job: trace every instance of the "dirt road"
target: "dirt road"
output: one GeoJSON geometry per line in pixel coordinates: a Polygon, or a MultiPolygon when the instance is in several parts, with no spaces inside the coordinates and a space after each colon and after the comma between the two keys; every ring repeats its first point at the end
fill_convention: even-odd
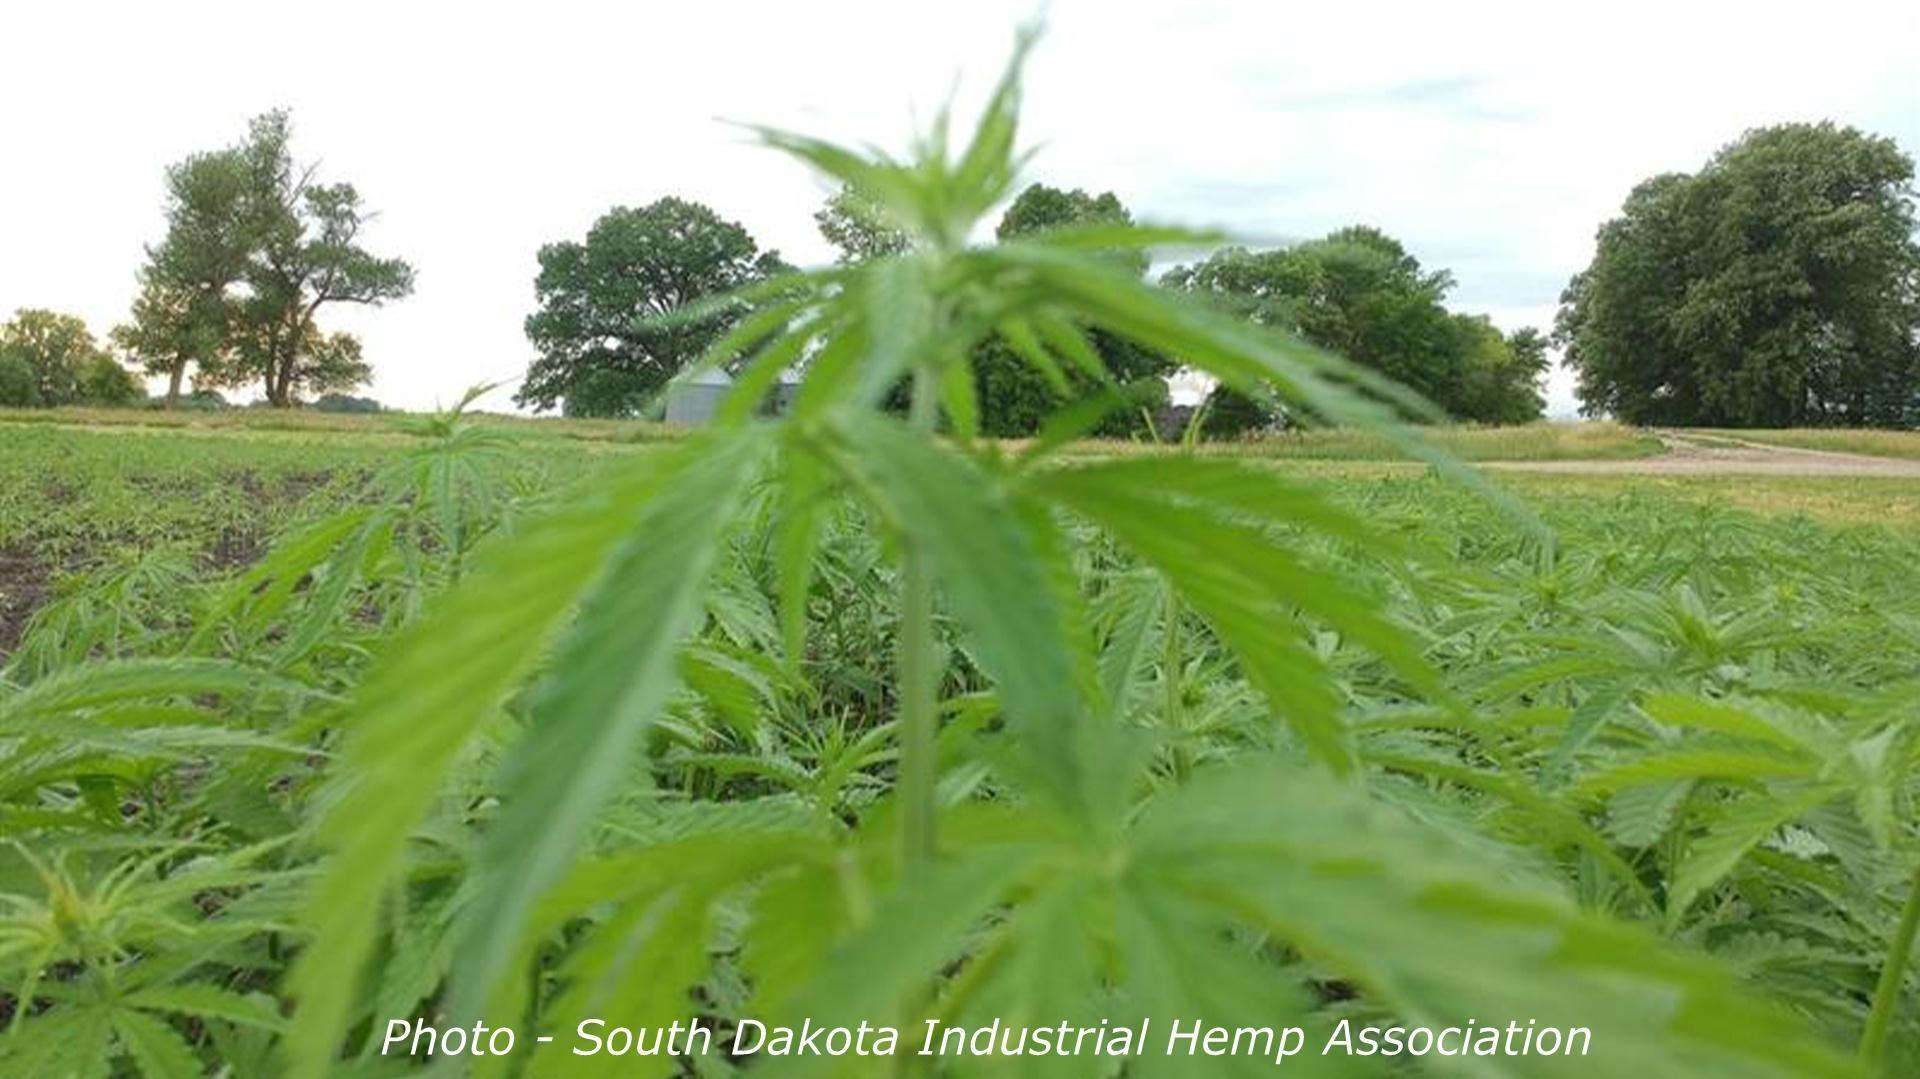
{"type": "Polygon", "coordinates": [[[1656,457],[1617,460],[1527,461],[1483,462],[1479,467],[1496,470],[1601,475],[1744,475],[1920,478],[1920,460],[1906,460],[1836,452],[1772,446],[1731,438],[1702,438],[1662,432],[1658,433],[1668,452],[1656,457]]]}

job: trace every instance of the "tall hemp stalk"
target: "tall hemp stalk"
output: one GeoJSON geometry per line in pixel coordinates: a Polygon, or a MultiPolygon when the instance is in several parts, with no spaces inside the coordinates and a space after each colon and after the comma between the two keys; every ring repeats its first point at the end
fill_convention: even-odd
{"type": "MultiPolygon", "coordinates": [[[[921,872],[937,852],[936,820],[939,659],[934,624],[934,574],[929,554],[923,545],[910,537],[905,541],[900,606],[899,663],[900,696],[899,781],[901,859],[908,872],[921,872]]],[[[934,373],[918,368],[913,374],[910,422],[915,430],[931,436],[939,417],[934,373]]]]}
{"type": "Polygon", "coordinates": [[[1858,1050],[1863,1062],[1877,1074],[1883,1065],[1887,1040],[1892,1028],[1894,1012],[1899,1003],[1916,936],[1920,934],[1920,869],[1909,880],[1907,894],[1896,929],[1883,964],[1858,1050]]]}

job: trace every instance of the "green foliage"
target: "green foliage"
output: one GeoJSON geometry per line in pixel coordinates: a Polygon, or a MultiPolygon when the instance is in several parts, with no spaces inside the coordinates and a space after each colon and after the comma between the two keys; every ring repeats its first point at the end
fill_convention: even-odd
{"type": "MultiPolygon", "coordinates": [[[[1223,249],[1198,264],[1173,268],[1162,279],[1167,288],[1207,296],[1255,323],[1292,332],[1409,387],[1457,419],[1513,424],[1538,418],[1544,403],[1537,387],[1546,370],[1546,355],[1536,332],[1524,331],[1509,342],[1483,317],[1449,313],[1442,304],[1454,281],[1447,271],[1426,271],[1398,242],[1375,229],[1355,225],[1321,239],[1276,250],[1223,249]]],[[[1223,397],[1218,403],[1226,434],[1248,429],[1257,416],[1248,404],[1223,397]]]]}
{"type": "Polygon", "coordinates": [[[22,309],[8,322],[0,325],[0,403],[23,407],[48,407],[66,405],[124,406],[144,397],[139,381],[97,343],[81,318],[38,309],[22,309]]]}
{"type": "Polygon", "coordinates": [[[76,381],[76,402],[82,404],[112,406],[126,406],[145,399],[144,389],[136,377],[111,356],[105,353],[97,353],[81,364],[76,381]]]}
{"type": "Polygon", "coordinates": [[[134,303],[129,322],[114,329],[113,340],[149,373],[168,378],[167,407],[177,407],[187,371],[197,364],[210,379],[232,370],[241,304],[230,292],[244,280],[252,256],[250,194],[254,180],[243,154],[230,150],[193,155],[167,169],[167,231],[161,243],[148,249],[148,264],[141,270],[142,288],[134,303]]]}
{"type": "Polygon", "coordinates": [[[40,309],[21,309],[7,322],[0,325],[0,382],[5,384],[6,404],[47,407],[80,403],[84,398],[82,379],[88,378],[87,392],[114,388],[99,364],[118,365],[101,349],[81,318],[40,309]]]}
{"type": "Polygon", "coordinates": [[[0,350],[0,406],[27,408],[37,407],[42,404],[36,371],[27,358],[0,350]]]}
{"type": "Polygon", "coordinates": [[[1556,332],[1578,377],[1583,410],[1641,424],[1753,427],[1912,425],[1920,373],[1920,243],[1914,239],[1913,163],[1891,140],[1822,122],[1756,129],[1715,155],[1698,173],[1655,176],[1632,190],[1618,217],[1600,228],[1594,262],[1572,280],[1564,294],[1556,332]]]}
{"type": "Polygon", "coordinates": [[[814,217],[819,233],[838,249],[838,261],[846,265],[873,258],[904,254],[911,242],[910,235],[886,222],[882,208],[866,198],[854,187],[844,186],[830,196],[814,217]]]}
{"type": "Polygon", "coordinates": [[[360,397],[337,393],[328,393],[320,396],[311,405],[316,411],[327,412],[369,414],[378,413],[384,410],[379,401],[368,397],[360,397]]]}
{"type": "Polygon", "coordinates": [[[1237,439],[1275,428],[1283,422],[1280,412],[1269,403],[1224,385],[1216,385],[1203,402],[1199,420],[1201,436],[1210,439],[1237,439]]]}
{"type": "MultiPolygon", "coordinates": [[[[115,345],[129,353],[147,374],[167,377],[166,407],[178,407],[182,384],[190,367],[200,359],[215,356],[224,345],[228,330],[228,307],[223,294],[211,303],[201,294],[163,282],[156,274],[151,272],[133,306],[131,321],[114,328],[111,336],[115,345]]],[[[208,360],[208,367],[217,369],[220,361],[208,360]]]]}
{"type": "MultiPolygon", "coordinates": [[[[1038,432],[1047,418],[1071,402],[1110,392],[1112,382],[1134,388],[1129,407],[1111,409],[1091,431],[1102,436],[1125,436],[1142,433],[1142,410],[1150,414],[1169,400],[1165,379],[1174,366],[1163,357],[1122,337],[1095,330],[1088,334],[1088,344],[1100,360],[1097,369],[1083,357],[1067,364],[1042,358],[1048,354],[1032,328],[1015,323],[981,344],[971,362],[979,408],[981,433],[995,437],[1028,437],[1038,432]]],[[[1002,215],[995,234],[1004,243],[1066,229],[1094,230],[1108,225],[1125,229],[1133,224],[1131,214],[1111,191],[1093,197],[1082,190],[1066,191],[1035,182],[1022,190],[1002,215]]],[[[1115,266],[1139,274],[1146,269],[1147,255],[1138,249],[1121,248],[1112,253],[1115,266]]]]}
{"type": "Polygon", "coordinates": [[[181,381],[190,365],[197,365],[196,387],[221,388],[259,382],[270,405],[290,408],[305,394],[355,388],[371,377],[355,337],[322,331],[316,317],[323,307],[344,303],[376,306],[411,294],[414,272],[403,260],[376,256],[362,246],[361,232],[371,217],[351,183],[321,184],[315,179],[316,166],[298,164],[292,157],[289,114],[279,110],[253,118],[245,140],[227,149],[192,156],[168,169],[168,233],[151,249],[131,321],[115,337],[153,373],[169,377],[168,407],[178,402],[181,381]]]}
{"type": "Polygon", "coordinates": [[[617,207],[597,219],[584,242],[564,241],[546,245],[539,253],[540,271],[535,283],[540,308],[526,319],[526,333],[540,354],[530,367],[515,401],[543,410],[561,406],[567,416],[631,416],[724,332],[740,312],[737,306],[708,307],[670,320],[664,317],[786,269],[775,251],[762,251],[745,229],[697,203],[668,196],[641,208],[617,207]]]}
{"type": "MultiPolygon", "coordinates": [[[[882,206],[914,239],[901,254],[756,282],[714,301],[746,310],[696,361],[739,372],[715,425],[691,439],[562,462],[459,409],[414,422],[332,512],[299,521],[256,561],[201,586],[160,565],[108,579],[29,635],[0,685],[0,827],[19,844],[0,866],[0,968],[16,1025],[0,1042],[9,1073],[182,1076],[818,1074],[897,1074],[901,1059],[574,1058],[565,1042],[585,1016],[645,1026],[693,1015],[893,1024],[1206,1018],[1224,1024],[1525,1022],[1594,1028],[1591,1058],[1478,1058],[1483,1074],[1807,1077],[1910,1074],[1920,1054],[1908,960],[1915,918],[1913,671],[1920,668],[1910,533],[1833,531],[1650,500],[1551,506],[1552,534],[1436,473],[1333,489],[1248,459],[1178,450],[1076,461],[1060,453],[1104,403],[1069,405],[1017,456],[982,438],[972,365],[989,336],[1022,339],[1021,361],[1106,375],[1096,333],[1181,358],[1245,394],[1412,446],[1384,417],[1417,403],[1367,369],[1147,284],[1113,258],[1178,234],[1115,225],[974,246],[978,222],[1013,192],[1020,80],[1016,62],[964,144],[943,116],[904,161],[771,130],[759,134],[882,206]],[[514,1057],[431,1061],[377,1054],[385,1020],[414,1015],[521,1030],[514,1057]],[[784,416],[760,415],[775,378],[804,356],[804,379],[784,416]],[[903,381],[912,398],[904,419],[884,407],[903,381]]],[[[929,1062],[933,1075],[999,1069],[1098,1075],[1098,1058],[929,1062]]],[[[1191,1075],[1192,1062],[1148,1052],[1128,1074],[1191,1075]]],[[[1405,1075],[1406,1061],[1328,1061],[1340,1074],[1405,1075]]]]}

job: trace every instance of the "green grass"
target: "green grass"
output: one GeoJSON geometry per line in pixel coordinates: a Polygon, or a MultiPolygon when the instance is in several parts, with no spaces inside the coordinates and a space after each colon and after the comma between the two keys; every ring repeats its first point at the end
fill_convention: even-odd
{"type": "Polygon", "coordinates": [[[1900,531],[1920,531],[1920,479],[1892,477],[1772,476],[1737,475],[1667,476],[1582,475],[1514,472],[1500,475],[1500,484],[1539,502],[1570,502],[1632,496],[1696,505],[1722,506],[1767,518],[1800,516],[1833,525],[1869,525],[1900,531]]]}
{"type": "MultiPolygon", "coordinates": [[[[422,416],[398,412],[366,415],[266,409],[188,410],[68,408],[55,410],[0,409],[0,430],[10,425],[32,425],[327,435],[370,439],[416,437],[422,416]]],[[[1657,436],[1605,421],[1543,422],[1516,426],[1436,425],[1419,429],[1421,437],[1461,460],[1618,460],[1654,456],[1664,451],[1657,436]]],[[[1206,452],[1227,456],[1242,455],[1288,460],[1396,460],[1405,457],[1387,438],[1363,428],[1323,428],[1206,444],[1206,452]]],[[[614,444],[642,444],[677,441],[688,432],[646,421],[577,419],[478,414],[475,423],[504,430],[523,440],[560,440],[614,444]]],[[[1144,443],[1091,440],[1076,446],[1076,452],[1091,454],[1137,452],[1153,448],[1144,443]]]]}
{"type": "Polygon", "coordinates": [[[1897,430],[1827,429],[1728,430],[1700,429],[1697,433],[1715,440],[1736,440],[1775,446],[1905,459],[1920,459],[1920,431],[1897,430]]]}
{"type": "MultiPolygon", "coordinates": [[[[72,407],[56,409],[0,408],[0,430],[10,425],[33,425],[265,433],[327,434],[358,437],[416,437],[425,414],[390,412],[375,414],[328,413],[307,409],[234,408],[220,410],[72,407]]],[[[641,443],[676,439],[684,434],[661,424],[635,420],[606,420],[534,417],[495,413],[473,415],[474,423],[512,432],[518,438],[533,440],[566,440],[601,443],[641,443]]]]}
{"type": "MultiPolygon", "coordinates": [[[[1421,436],[1458,459],[1472,461],[1583,460],[1618,460],[1654,456],[1665,451],[1657,438],[1642,431],[1607,422],[1543,422],[1519,426],[1495,427],[1470,425],[1422,427],[1421,436]]],[[[1288,459],[1317,460],[1392,460],[1402,456],[1389,441],[1378,433],[1359,428],[1336,428],[1264,436],[1210,447],[1210,452],[1288,459]]]]}

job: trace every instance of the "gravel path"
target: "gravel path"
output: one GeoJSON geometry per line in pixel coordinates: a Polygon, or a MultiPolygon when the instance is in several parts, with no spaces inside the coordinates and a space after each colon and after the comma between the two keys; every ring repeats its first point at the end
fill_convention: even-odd
{"type": "Polygon", "coordinates": [[[1828,451],[1772,446],[1731,438],[1700,439],[1669,432],[1658,433],[1668,452],[1660,456],[1621,460],[1531,461],[1482,462],[1479,467],[1494,470],[1603,475],[1744,475],[1920,478],[1920,460],[1907,460],[1828,451]]]}

